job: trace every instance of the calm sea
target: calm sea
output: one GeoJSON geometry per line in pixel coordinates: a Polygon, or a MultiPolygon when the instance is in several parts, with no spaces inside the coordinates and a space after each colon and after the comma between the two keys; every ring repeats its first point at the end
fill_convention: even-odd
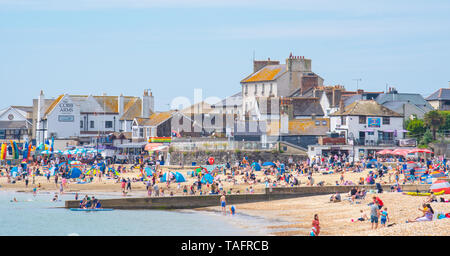
{"type": "MultiPolygon", "coordinates": [[[[119,210],[100,212],[76,212],[63,208],[65,200],[73,200],[75,196],[71,194],[63,195],[58,202],[52,202],[53,193],[39,193],[35,196],[29,193],[7,192],[1,191],[0,196],[0,236],[37,236],[41,235],[50,236],[65,236],[69,235],[92,236],[134,236],[199,236],[222,235],[241,236],[254,235],[260,224],[261,220],[249,218],[248,216],[227,216],[214,212],[180,211],[138,210],[119,210]],[[243,223],[254,228],[241,228],[243,223]],[[20,202],[10,202],[14,197],[20,202]]],[[[100,199],[111,198],[115,196],[97,196],[100,199]]]]}

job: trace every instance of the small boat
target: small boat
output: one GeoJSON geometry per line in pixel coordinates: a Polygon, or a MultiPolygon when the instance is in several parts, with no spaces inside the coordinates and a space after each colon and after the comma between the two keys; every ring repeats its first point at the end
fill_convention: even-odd
{"type": "Polygon", "coordinates": [[[112,211],[115,209],[109,208],[96,208],[92,209],[86,208],[88,209],[78,208],[70,208],[71,211],[112,211]]]}

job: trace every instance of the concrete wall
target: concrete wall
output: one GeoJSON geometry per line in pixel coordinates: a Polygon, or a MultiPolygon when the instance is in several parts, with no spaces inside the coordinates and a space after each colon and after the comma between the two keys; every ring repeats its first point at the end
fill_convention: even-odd
{"type": "Polygon", "coordinates": [[[307,159],[307,156],[305,155],[283,154],[264,151],[238,151],[240,152],[232,151],[196,151],[190,152],[174,151],[170,153],[170,165],[184,165],[189,166],[192,162],[196,162],[198,166],[201,165],[206,164],[207,159],[210,157],[215,157],[215,164],[224,164],[228,162],[232,165],[237,161],[241,161],[244,157],[244,156],[248,157],[249,162],[258,161],[266,162],[269,159],[275,163],[278,159],[281,162],[287,162],[290,156],[295,161],[303,161],[307,159]]]}
{"type": "MultiPolygon", "coordinates": [[[[220,195],[205,195],[203,196],[183,196],[161,197],[128,198],[108,199],[103,199],[99,198],[103,208],[126,209],[189,209],[213,206],[220,206],[220,195]]],[[[318,195],[333,194],[337,192],[344,193],[348,193],[353,186],[327,186],[323,187],[302,187],[280,188],[267,188],[264,194],[252,194],[230,195],[226,195],[227,205],[231,205],[243,203],[249,203],[284,199],[318,195]]],[[[406,185],[402,187],[406,191],[427,191],[430,185],[406,185]]],[[[65,208],[78,208],[80,201],[70,200],[65,202],[65,208]]],[[[368,189],[375,189],[375,186],[358,186],[368,189]]],[[[389,191],[390,186],[383,186],[383,189],[389,191]]]]}

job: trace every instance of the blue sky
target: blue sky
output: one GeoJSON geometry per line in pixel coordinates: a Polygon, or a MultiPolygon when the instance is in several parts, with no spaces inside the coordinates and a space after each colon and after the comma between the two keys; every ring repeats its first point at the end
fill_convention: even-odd
{"type": "Polygon", "coordinates": [[[370,91],[384,91],[387,84],[395,87],[401,92],[417,92],[427,96],[439,88],[448,87],[450,79],[450,1],[339,1],[325,0],[307,1],[197,0],[83,0],[75,1],[53,0],[0,0],[0,107],[12,105],[30,105],[42,88],[47,97],[56,97],[61,93],[79,94],[142,95],[144,89],[149,88],[154,92],[157,110],[166,110],[172,99],[178,96],[194,98],[194,88],[203,88],[203,97],[225,97],[240,91],[240,80],[251,73],[253,52],[258,59],[284,60],[290,53],[312,59],[312,70],[325,79],[327,85],[342,84],[349,90],[357,89],[354,79],[361,78],[360,88],[370,91]]]}

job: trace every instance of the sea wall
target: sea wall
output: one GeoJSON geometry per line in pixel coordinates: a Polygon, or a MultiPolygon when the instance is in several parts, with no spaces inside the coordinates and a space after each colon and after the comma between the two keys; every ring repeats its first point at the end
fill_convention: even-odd
{"type": "MultiPolygon", "coordinates": [[[[206,207],[219,205],[220,195],[204,195],[202,196],[182,196],[160,197],[127,198],[107,199],[100,198],[103,208],[126,209],[189,209],[206,207]]],[[[259,202],[292,198],[318,195],[333,194],[337,192],[344,193],[348,193],[353,186],[326,186],[322,187],[300,187],[278,188],[266,188],[265,193],[255,194],[226,195],[227,205],[235,204],[259,202]]],[[[428,191],[430,185],[402,185],[403,191],[428,191]]],[[[79,201],[69,200],[65,202],[65,208],[79,208],[79,201]]],[[[376,186],[358,186],[372,191],[376,186]]],[[[390,186],[386,185],[382,187],[386,191],[390,191],[390,186]]]]}
{"type": "Polygon", "coordinates": [[[294,162],[299,161],[303,161],[307,159],[306,155],[287,154],[275,152],[267,151],[190,151],[174,151],[170,153],[170,165],[181,165],[188,166],[192,165],[192,162],[196,162],[197,165],[204,165],[209,157],[213,157],[215,160],[215,164],[224,164],[228,162],[233,165],[237,161],[241,161],[244,157],[248,158],[249,162],[258,161],[263,161],[261,162],[270,161],[275,162],[278,160],[281,162],[287,163],[291,156],[294,162]]]}

